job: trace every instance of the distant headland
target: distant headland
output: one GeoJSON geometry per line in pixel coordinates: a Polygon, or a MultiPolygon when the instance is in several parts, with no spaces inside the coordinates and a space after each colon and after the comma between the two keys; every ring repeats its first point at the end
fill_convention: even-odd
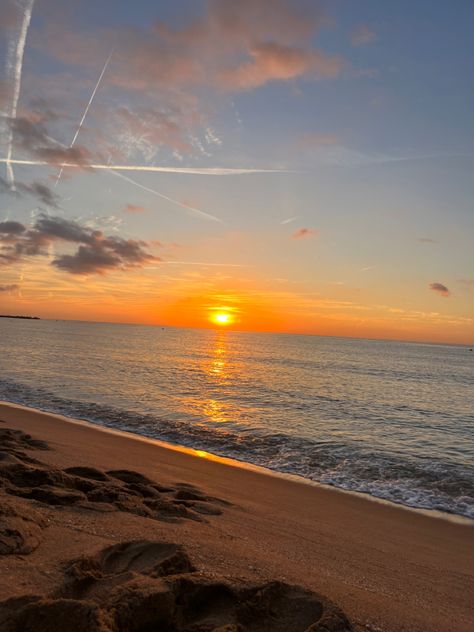
{"type": "Polygon", "coordinates": [[[0,318],[8,318],[25,319],[36,320],[40,320],[40,318],[35,316],[15,315],[6,315],[0,314],[0,318]]]}

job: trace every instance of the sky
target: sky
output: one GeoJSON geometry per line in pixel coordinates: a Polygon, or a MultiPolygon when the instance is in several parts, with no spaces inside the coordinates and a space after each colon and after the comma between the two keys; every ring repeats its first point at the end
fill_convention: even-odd
{"type": "Polygon", "coordinates": [[[0,31],[0,312],[56,318],[194,327],[228,327],[232,329],[472,344],[474,340],[474,172],[474,41],[471,35],[474,7],[470,0],[381,2],[377,0],[208,0],[134,0],[2,0],[0,31]]]}

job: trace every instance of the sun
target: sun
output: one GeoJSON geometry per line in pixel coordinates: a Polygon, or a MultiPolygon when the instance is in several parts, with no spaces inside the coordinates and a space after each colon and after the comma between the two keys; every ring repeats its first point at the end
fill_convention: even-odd
{"type": "Polygon", "coordinates": [[[230,324],[232,321],[232,317],[230,313],[226,312],[216,312],[210,315],[210,320],[215,324],[220,326],[224,326],[230,324]]]}

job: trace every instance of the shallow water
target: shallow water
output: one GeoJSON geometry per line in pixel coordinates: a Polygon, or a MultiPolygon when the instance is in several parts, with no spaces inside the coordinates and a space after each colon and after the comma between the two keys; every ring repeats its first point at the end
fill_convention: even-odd
{"type": "Polygon", "coordinates": [[[85,322],[0,319],[0,399],[32,406],[256,464],[350,490],[356,490],[410,506],[437,509],[474,518],[474,446],[473,373],[474,353],[465,347],[278,334],[264,334],[167,328],[85,322]]]}

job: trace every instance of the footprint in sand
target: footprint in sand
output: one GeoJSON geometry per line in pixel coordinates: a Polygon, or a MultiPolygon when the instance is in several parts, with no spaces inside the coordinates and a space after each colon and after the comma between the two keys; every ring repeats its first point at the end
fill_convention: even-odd
{"type": "Polygon", "coordinates": [[[48,449],[47,444],[19,431],[8,429],[0,429],[0,490],[9,495],[37,501],[44,504],[60,506],[72,506],[99,511],[122,511],[157,520],[172,522],[186,520],[205,521],[204,516],[220,515],[224,506],[231,504],[220,499],[208,496],[192,486],[181,483],[171,486],[164,486],[135,471],[123,470],[113,470],[106,472],[90,467],[71,467],[64,469],[55,468],[47,465],[25,453],[25,449],[31,450],[35,449],[42,450],[48,449]]]}
{"type": "Polygon", "coordinates": [[[11,599],[0,604],[0,631],[5,632],[55,632],[61,630],[72,632],[224,632],[346,632],[352,629],[342,612],[322,598],[304,589],[277,582],[273,582],[257,585],[233,578],[210,576],[195,570],[184,549],[175,544],[142,540],[122,543],[101,550],[94,555],[70,562],[65,570],[64,582],[53,596],[47,598],[36,596],[11,599]]]}

